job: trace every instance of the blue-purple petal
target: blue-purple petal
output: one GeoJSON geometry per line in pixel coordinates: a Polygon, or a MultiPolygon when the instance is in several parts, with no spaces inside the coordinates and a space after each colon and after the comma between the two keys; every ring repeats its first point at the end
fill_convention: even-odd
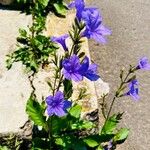
{"type": "Polygon", "coordinates": [[[61,44],[61,45],[66,52],[68,49],[66,45],[66,40],[69,36],[70,35],[66,34],[64,35],[63,35],[59,37],[51,37],[51,41],[53,42],[57,42],[57,43],[61,44]]]}
{"type": "Polygon", "coordinates": [[[47,108],[48,109],[46,109],[49,116],[55,115],[60,117],[66,115],[67,111],[66,108],[67,110],[70,106],[71,108],[71,102],[68,101],[64,99],[64,95],[61,91],[57,91],[54,96],[49,96],[46,98],[47,108]]]}
{"type": "Polygon", "coordinates": [[[61,107],[55,107],[54,110],[55,115],[61,117],[66,115],[66,114],[65,110],[61,107]]]}
{"type": "Polygon", "coordinates": [[[49,96],[46,98],[46,102],[48,105],[52,105],[51,104],[54,98],[52,97],[54,96],[49,96]]]}
{"type": "Polygon", "coordinates": [[[79,70],[80,73],[83,74],[88,70],[89,66],[89,58],[86,56],[83,61],[81,66],[79,70]]]}
{"type": "Polygon", "coordinates": [[[76,82],[82,81],[83,80],[83,76],[81,74],[77,73],[72,73],[71,76],[72,80],[74,80],[76,82]]]}
{"type": "Polygon", "coordinates": [[[131,81],[128,86],[129,87],[129,91],[124,95],[129,95],[130,96],[135,100],[139,100],[140,96],[139,98],[139,93],[138,84],[139,84],[137,80],[135,79],[131,81]]]}
{"type": "Polygon", "coordinates": [[[65,100],[64,103],[64,108],[65,110],[71,107],[72,103],[71,101],[65,100]]]}
{"type": "Polygon", "coordinates": [[[87,72],[84,76],[90,80],[92,81],[96,81],[101,77],[99,75],[88,73],[87,72]]]}
{"type": "Polygon", "coordinates": [[[144,57],[140,59],[139,64],[137,67],[138,69],[149,70],[150,70],[150,65],[149,61],[147,57],[144,57]]]}
{"type": "Polygon", "coordinates": [[[54,98],[55,102],[57,100],[61,101],[64,100],[64,96],[62,92],[61,91],[57,91],[55,94],[54,98]]]}

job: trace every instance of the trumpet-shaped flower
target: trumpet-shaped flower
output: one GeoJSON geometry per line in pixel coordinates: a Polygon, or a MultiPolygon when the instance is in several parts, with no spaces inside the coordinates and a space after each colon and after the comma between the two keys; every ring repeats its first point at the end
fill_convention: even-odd
{"type": "Polygon", "coordinates": [[[111,31],[102,24],[102,18],[100,14],[99,13],[98,9],[94,8],[88,9],[88,8],[84,10],[82,14],[83,16],[83,20],[85,21],[86,27],[85,32],[84,30],[83,36],[87,37],[89,39],[93,39],[100,43],[105,43],[107,42],[104,36],[106,35],[110,35],[111,33],[111,31]]]}
{"type": "Polygon", "coordinates": [[[141,58],[137,67],[137,69],[150,70],[150,65],[149,61],[147,57],[142,57],[144,58],[141,58]]]}
{"type": "Polygon", "coordinates": [[[97,65],[95,64],[93,64],[89,65],[89,58],[87,57],[86,56],[81,64],[79,58],[79,57],[75,55],[72,56],[68,59],[66,59],[62,62],[63,70],[64,77],[69,80],[73,80],[77,82],[83,80],[83,77],[85,77],[92,81],[96,81],[99,77],[96,73],[97,69],[97,65]]]}
{"type": "Polygon", "coordinates": [[[111,31],[102,24],[102,18],[100,14],[98,9],[96,8],[89,7],[85,7],[85,3],[84,0],[76,0],[68,6],[71,8],[75,6],[76,10],[76,16],[79,21],[84,21],[85,23],[85,30],[82,35],[83,36],[88,38],[89,39],[93,39],[100,43],[105,43],[107,42],[104,36],[106,35],[110,35],[111,33],[111,31]]]}
{"type": "Polygon", "coordinates": [[[68,49],[66,45],[66,40],[69,36],[70,35],[66,34],[64,35],[63,35],[59,37],[51,37],[51,41],[54,42],[58,43],[62,46],[65,51],[68,51],[68,49]]]}
{"type": "Polygon", "coordinates": [[[68,59],[64,59],[62,63],[63,69],[63,73],[65,78],[69,80],[73,80],[77,82],[78,81],[79,81],[83,80],[83,76],[80,74],[79,70],[81,66],[79,58],[75,55],[72,56],[68,59]]]}
{"type": "Polygon", "coordinates": [[[99,67],[95,64],[93,64],[89,65],[89,58],[87,57],[85,57],[79,70],[79,71],[82,75],[83,76],[84,76],[89,79],[89,80],[94,81],[98,80],[100,78],[98,74],[97,76],[97,67],[99,67]]]}
{"type": "Polygon", "coordinates": [[[139,92],[138,85],[138,81],[135,79],[131,81],[128,86],[129,87],[129,91],[125,94],[131,96],[134,100],[138,100],[139,98],[139,94],[138,96],[139,92]]]}
{"type": "Polygon", "coordinates": [[[49,116],[55,115],[60,117],[66,115],[67,111],[67,109],[71,107],[71,102],[69,101],[64,99],[64,96],[62,92],[59,91],[58,90],[54,96],[49,96],[46,98],[47,108],[47,112],[49,116]]]}
{"type": "Polygon", "coordinates": [[[76,10],[76,16],[80,22],[82,18],[82,11],[83,11],[85,7],[85,3],[84,0],[76,0],[72,2],[68,5],[68,8],[74,8],[75,6],[76,10]]]}

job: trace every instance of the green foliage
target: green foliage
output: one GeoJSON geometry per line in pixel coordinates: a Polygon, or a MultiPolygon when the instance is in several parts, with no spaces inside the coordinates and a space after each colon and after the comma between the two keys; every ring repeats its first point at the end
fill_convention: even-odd
{"type": "Polygon", "coordinates": [[[86,138],[83,140],[89,147],[93,147],[91,148],[98,146],[99,144],[99,142],[94,139],[89,137],[90,138],[86,138]]]}
{"type": "Polygon", "coordinates": [[[36,99],[31,95],[27,102],[26,109],[27,114],[28,114],[30,119],[34,122],[34,124],[41,126],[45,128],[47,127],[46,124],[46,117],[44,115],[45,109],[43,109],[36,99]]]}
{"type": "Polygon", "coordinates": [[[41,14],[45,16],[46,15],[51,11],[56,14],[64,17],[66,15],[67,9],[68,9],[66,4],[62,1],[64,0],[56,0],[58,1],[54,0],[16,0],[15,3],[16,3],[23,7],[25,9],[23,10],[30,14],[32,14],[33,7],[37,9],[33,9],[35,10],[34,11],[36,10],[36,13],[41,14]]]}
{"type": "Polygon", "coordinates": [[[81,121],[76,121],[76,122],[71,124],[71,129],[74,130],[80,130],[91,129],[95,127],[95,126],[92,122],[84,120],[79,120],[81,121]]]}
{"type": "Polygon", "coordinates": [[[70,109],[69,114],[74,117],[78,119],[80,118],[81,112],[82,107],[81,106],[76,104],[77,105],[75,105],[70,109]]]}
{"type": "Polygon", "coordinates": [[[37,0],[38,3],[44,8],[48,5],[49,1],[50,0],[37,0]]]}
{"type": "Polygon", "coordinates": [[[55,143],[59,146],[60,146],[59,149],[62,150],[86,150],[86,147],[83,141],[81,140],[83,139],[78,139],[78,138],[72,135],[68,136],[70,135],[67,135],[56,139],[55,143]]]}
{"type": "Polygon", "coordinates": [[[45,139],[42,139],[38,137],[37,137],[33,139],[32,142],[32,150],[48,150],[49,148],[50,143],[45,139]]]}
{"type": "Polygon", "coordinates": [[[123,128],[119,130],[116,134],[113,139],[115,142],[119,142],[123,141],[127,138],[129,133],[129,129],[125,128],[123,128]]]}
{"type": "Polygon", "coordinates": [[[123,114],[118,113],[120,114],[115,114],[108,119],[104,125],[102,129],[101,134],[114,134],[117,127],[117,125],[121,119],[121,117],[123,114]]]}
{"type": "Polygon", "coordinates": [[[64,16],[65,16],[67,11],[66,12],[67,8],[63,3],[54,3],[53,5],[57,14],[64,16]]]}
{"type": "Polygon", "coordinates": [[[0,146],[0,150],[10,150],[5,146],[0,146]]]}
{"type": "Polygon", "coordinates": [[[100,145],[99,145],[96,150],[104,150],[104,148],[100,145]]]}
{"type": "Polygon", "coordinates": [[[8,70],[9,69],[11,68],[13,63],[16,62],[21,61],[24,66],[25,64],[26,69],[30,71],[38,72],[39,68],[40,67],[44,64],[48,62],[49,55],[55,51],[57,49],[50,40],[50,38],[48,38],[40,34],[36,35],[37,36],[32,37],[32,35],[27,34],[27,31],[23,29],[21,29],[19,30],[20,34],[20,37],[17,38],[18,43],[18,47],[16,51],[15,51],[11,54],[7,55],[7,59],[6,61],[8,70]]]}
{"type": "Polygon", "coordinates": [[[67,130],[68,126],[69,125],[66,117],[62,117],[60,118],[56,116],[52,116],[54,117],[49,118],[48,123],[51,127],[51,129],[54,135],[56,135],[60,134],[65,131],[67,130]]]}

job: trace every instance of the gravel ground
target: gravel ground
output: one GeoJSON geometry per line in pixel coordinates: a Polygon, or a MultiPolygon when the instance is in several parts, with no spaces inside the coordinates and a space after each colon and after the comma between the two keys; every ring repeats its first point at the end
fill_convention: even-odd
{"type": "MultiPolygon", "coordinates": [[[[143,56],[147,56],[150,60],[150,8],[150,0],[117,0],[113,1],[109,0],[89,0],[88,3],[99,8],[103,17],[104,23],[109,26],[112,31],[112,35],[109,37],[107,45],[101,45],[97,44],[93,41],[90,41],[89,45],[91,49],[91,55],[95,62],[99,64],[99,72],[103,80],[110,83],[111,93],[115,90],[118,84],[119,78],[119,72],[122,67],[128,67],[128,64],[136,64],[139,58],[143,56]]],[[[150,119],[149,115],[150,109],[150,99],[149,101],[150,93],[150,72],[146,71],[140,71],[137,73],[137,77],[140,83],[140,95],[141,99],[137,102],[133,101],[129,98],[124,97],[117,102],[114,107],[115,112],[121,111],[125,111],[124,117],[121,124],[131,129],[130,134],[128,140],[118,149],[123,150],[146,150],[150,149],[150,119]]],[[[112,94],[110,94],[111,99],[112,94]]]]}

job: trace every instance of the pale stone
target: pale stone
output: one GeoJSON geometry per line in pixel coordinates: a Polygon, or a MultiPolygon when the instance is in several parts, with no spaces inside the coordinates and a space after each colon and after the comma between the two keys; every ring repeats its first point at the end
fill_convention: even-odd
{"type": "Polygon", "coordinates": [[[30,95],[31,88],[26,74],[23,71],[21,63],[15,63],[12,68],[12,69],[8,71],[7,72],[5,60],[6,62],[6,55],[15,50],[16,36],[17,38],[18,33],[18,29],[21,27],[25,27],[29,24],[31,20],[29,16],[27,16],[24,14],[20,14],[20,12],[16,11],[14,11],[0,10],[0,34],[1,32],[0,41],[0,133],[13,132],[18,132],[20,131],[19,127],[23,125],[27,120],[28,118],[25,112],[25,109],[26,101],[30,95]]]}

